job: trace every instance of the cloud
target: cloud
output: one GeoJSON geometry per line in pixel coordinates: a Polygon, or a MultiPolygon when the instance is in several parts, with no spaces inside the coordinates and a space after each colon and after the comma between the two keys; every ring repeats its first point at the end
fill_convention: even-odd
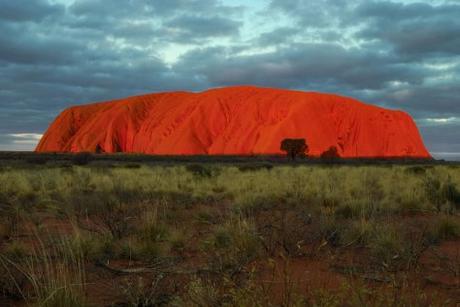
{"type": "Polygon", "coordinates": [[[299,33],[299,29],[292,27],[279,27],[277,29],[260,34],[258,38],[256,39],[256,43],[261,46],[274,45],[279,45],[289,43],[292,41],[292,37],[299,33]]]}
{"type": "Polygon", "coordinates": [[[39,141],[43,134],[31,133],[16,133],[14,134],[0,134],[0,150],[14,150],[12,151],[32,150],[37,145],[39,141]]]}
{"type": "Polygon", "coordinates": [[[51,4],[45,0],[28,0],[27,3],[22,1],[2,1],[0,4],[0,20],[5,20],[17,22],[32,21],[40,21],[48,17],[62,13],[64,10],[64,6],[56,4],[51,4]]]}
{"type": "Polygon", "coordinates": [[[171,35],[177,38],[181,41],[188,40],[191,38],[211,37],[230,36],[238,34],[241,23],[227,18],[215,16],[211,17],[203,16],[183,15],[174,18],[164,23],[171,35]]]}
{"type": "Polygon", "coordinates": [[[458,138],[458,131],[460,131],[460,123],[456,122],[456,123],[436,125],[426,126],[421,126],[420,129],[427,146],[430,148],[434,148],[433,152],[454,152],[452,153],[460,152],[460,141],[458,138]]]}
{"type": "Polygon", "coordinates": [[[460,14],[460,4],[433,5],[425,3],[419,3],[405,4],[386,1],[364,1],[357,9],[357,15],[364,22],[368,22],[366,27],[360,32],[358,36],[365,39],[372,39],[379,40],[390,45],[401,55],[419,57],[423,55],[433,55],[455,56],[459,54],[460,50],[460,21],[458,17],[460,14]]]}
{"type": "Polygon", "coordinates": [[[275,12],[280,12],[286,14],[295,19],[302,26],[310,28],[330,28],[332,24],[340,24],[344,18],[350,17],[350,11],[353,7],[356,1],[350,0],[320,0],[314,1],[292,0],[272,0],[270,3],[270,8],[275,12]]]}
{"type": "Polygon", "coordinates": [[[455,117],[450,117],[448,118],[426,118],[425,121],[429,123],[431,123],[440,124],[438,123],[445,124],[450,123],[455,121],[459,121],[459,119],[455,117]]]}
{"type": "Polygon", "coordinates": [[[206,48],[193,50],[185,54],[177,63],[175,69],[181,70],[185,73],[196,73],[211,86],[242,84],[253,84],[297,88],[312,89],[319,86],[322,90],[332,89],[343,90],[362,89],[380,89],[388,83],[396,80],[410,84],[420,84],[428,70],[418,66],[407,67],[400,65],[396,58],[390,55],[381,55],[356,48],[346,49],[338,44],[324,43],[312,43],[308,44],[295,44],[280,48],[275,51],[252,55],[235,55],[223,48],[206,48]]]}
{"type": "Polygon", "coordinates": [[[13,138],[12,142],[13,144],[28,145],[36,145],[43,135],[42,134],[34,133],[17,133],[7,135],[13,138]]]}
{"type": "Polygon", "coordinates": [[[339,93],[387,107],[404,110],[414,116],[430,149],[439,152],[460,152],[457,142],[458,121],[449,118],[460,118],[460,4],[455,1],[413,1],[323,0],[313,1],[291,0],[266,0],[265,5],[249,3],[242,7],[229,0],[76,0],[63,5],[50,0],[0,1],[0,122],[0,148],[32,148],[33,138],[25,139],[17,136],[22,133],[42,134],[56,115],[69,105],[113,99],[143,93],[174,90],[203,90],[209,87],[244,84],[339,93]]]}

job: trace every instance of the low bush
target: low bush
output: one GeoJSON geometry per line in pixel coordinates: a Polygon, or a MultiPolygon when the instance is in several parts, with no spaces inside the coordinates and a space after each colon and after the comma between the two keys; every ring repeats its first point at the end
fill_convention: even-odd
{"type": "Polygon", "coordinates": [[[93,157],[91,153],[87,152],[79,152],[81,153],[77,153],[73,156],[72,160],[75,165],[77,165],[81,166],[89,164],[93,159],[93,157]]]}
{"type": "Polygon", "coordinates": [[[251,172],[261,170],[271,170],[273,167],[273,165],[269,163],[253,163],[249,164],[243,164],[237,167],[242,172],[251,172]]]}
{"type": "Polygon", "coordinates": [[[201,178],[208,178],[213,176],[216,172],[217,171],[213,168],[212,167],[199,164],[191,164],[186,166],[186,170],[191,173],[196,177],[201,178]]]}

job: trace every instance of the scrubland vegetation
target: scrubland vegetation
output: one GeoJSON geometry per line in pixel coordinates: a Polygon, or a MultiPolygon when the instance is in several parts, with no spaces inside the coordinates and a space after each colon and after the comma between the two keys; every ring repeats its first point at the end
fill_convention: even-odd
{"type": "Polygon", "coordinates": [[[403,166],[251,165],[190,164],[168,166],[128,163],[94,163],[86,165],[59,164],[0,166],[0,283],[1,305],[76,306],[399,306],[454,306],[460,303],[460,168],[456,166],[415,165],[403,166]]]}

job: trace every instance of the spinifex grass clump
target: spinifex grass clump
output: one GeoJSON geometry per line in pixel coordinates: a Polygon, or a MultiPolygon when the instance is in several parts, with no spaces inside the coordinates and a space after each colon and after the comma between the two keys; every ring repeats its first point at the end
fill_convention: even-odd
{"type": "Polygon", "coordinates": [[[260,242],[255,228],[254,224],[247,220],[238,216],[232,216],[223,225],[217,226],[210,238],[203,241],[203,250],[209,255],[213,268],[221,272],[228,272],[234,274],[240,271],[252,260],[259,255],[261,248],[260,242]]]}
{"type": "Polygon", "coordinates": [[[28,253],[21,258],[12,258],[11,255],[5,254],[0,255],[0,263],[6,271],[7,276],[1,277],[10,279],[10,283],[15,285],[16,289],[26,301],[32,302],[40,306],[52,307],[65,306],[86,306],[86,299],[85,294],[86,280],[85,261],[81,249],[77,248],[66,238],[61,238],[55,241],[51,244],[45,243],[41,238],[37,237],[37,245],[31,248],[28,253]]]}

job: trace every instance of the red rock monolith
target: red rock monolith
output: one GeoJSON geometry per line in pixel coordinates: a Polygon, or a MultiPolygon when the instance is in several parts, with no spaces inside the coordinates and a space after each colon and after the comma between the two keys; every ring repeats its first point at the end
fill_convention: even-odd
{"type": "Polygon", "coordinates": [[[281,154],[280,143],[285,138],[306,138],[309,148],[309,155],[318,156],[333,146],[337,148],[340,157],[394,157],[431,158],[411,117],[405,112],[385,109],[338,95],[245,86],[212,89],[201,93],[179,92],[159,93],[133,97],[112,101],[71,107],[63,111],[50,126],[36,148],[36,152],[118,152],[169,155],[195,155],[199,154],[222,155],[281,154]]]}

